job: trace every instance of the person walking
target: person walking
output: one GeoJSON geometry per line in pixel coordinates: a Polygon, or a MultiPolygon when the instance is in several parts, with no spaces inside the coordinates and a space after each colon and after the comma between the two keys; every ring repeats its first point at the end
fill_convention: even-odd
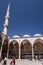
{"type": "Polygon", "coordinates": [[[13,59],[13,64],[15,65],[15,56],[13,59]]]}
{"type": "Polygon", "coordinates": [[[7,57],[5,57],[4,60],[4,65],[8,64],[7,63],[7,57]]]}
{"type": "Polygon", "coordinates": [[[1,64],[4,65],[4,60],[2,58],[1,64]]]}
{"type": "Polygon", "coordinates": [[[13,65],[13,59],[10,60],[10,65],[13,65]]]}

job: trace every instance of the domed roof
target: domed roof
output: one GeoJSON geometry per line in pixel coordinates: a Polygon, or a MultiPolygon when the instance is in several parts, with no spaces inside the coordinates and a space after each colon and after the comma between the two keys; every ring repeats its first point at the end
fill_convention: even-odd
{"type": "Polygon", "coordinates": [[[30,35],[26,34],[24,35],[22,36],[24,37],[30,37],[30,35]]]}
{"type": "Polygon", "coordinates": [[[36,34],[33,36],[43,36],[40,34],[36,34]]]}
{"type": "Polygon", "coordinates": [[[17,35],[14,35],[13,38],[21,38],[17,35]]]}

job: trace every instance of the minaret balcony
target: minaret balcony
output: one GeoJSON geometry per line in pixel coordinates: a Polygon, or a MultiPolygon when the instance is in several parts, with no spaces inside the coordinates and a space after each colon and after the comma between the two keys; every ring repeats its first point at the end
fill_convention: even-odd
{"type": "Polygon", "coordinates": [[[10,17],[9,16],[5,16],[5,19],[9,19],[10,17]]]}
{"type": "Polygon", "coordinates": [[[8,25],[6,24],[4,24],[4,27],[8,27],[8,25]]]}

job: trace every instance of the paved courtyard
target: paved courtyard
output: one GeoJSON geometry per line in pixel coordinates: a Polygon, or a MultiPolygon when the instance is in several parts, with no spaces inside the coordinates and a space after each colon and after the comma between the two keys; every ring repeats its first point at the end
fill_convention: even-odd
{"type": "MultiPolygon", "coordinates": [[[[43,61],[33,61],[25,60],[21,59],[23,60],[16,60],[16,64],[14,65],[43,65],[43,61]]],[[[8,60],[7,63],[7,65],[10,65],[10,60],[8,60]]],[[[2,65],[1,62],[0,65],[2,65]]]]}
{"type": "Polygon", "coordinates": [[[35,61],[23,60],[17,60],[16,65],[42,65],[43,62],[39,61],[35,61]]]}
{"type": "MultiPolygon", "coordinates": [[[[21,59],[23,60],[17,60],[16,58],[16,64],[14,65],[43,65],[43,61],[38,61],[36,60],[37,61],[32,61],[21,59]]],[[[10,60],[8,60],[7,63],[7,65],[10,65],[10,60]]],[[[0,65],[2,65],[1,62],[0,65]]]]}

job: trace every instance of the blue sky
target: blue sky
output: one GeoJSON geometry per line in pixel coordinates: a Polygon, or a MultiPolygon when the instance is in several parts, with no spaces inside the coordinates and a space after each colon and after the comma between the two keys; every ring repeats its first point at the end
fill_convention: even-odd
{"type": "Polygon", "coordinates": [[[23,36],[24,34],[28,34],[32,36],[37,33],[39,33],[43,35],[43,0],[0,0],[0,30],[3,31],[3,27],[4,29],[3,25],[5,21],[5,17],[7,9],[9,3],[10,1],[10,18],[9,23],[8,34],[11,38],[14,34],[15,35],[23,36]]]}

